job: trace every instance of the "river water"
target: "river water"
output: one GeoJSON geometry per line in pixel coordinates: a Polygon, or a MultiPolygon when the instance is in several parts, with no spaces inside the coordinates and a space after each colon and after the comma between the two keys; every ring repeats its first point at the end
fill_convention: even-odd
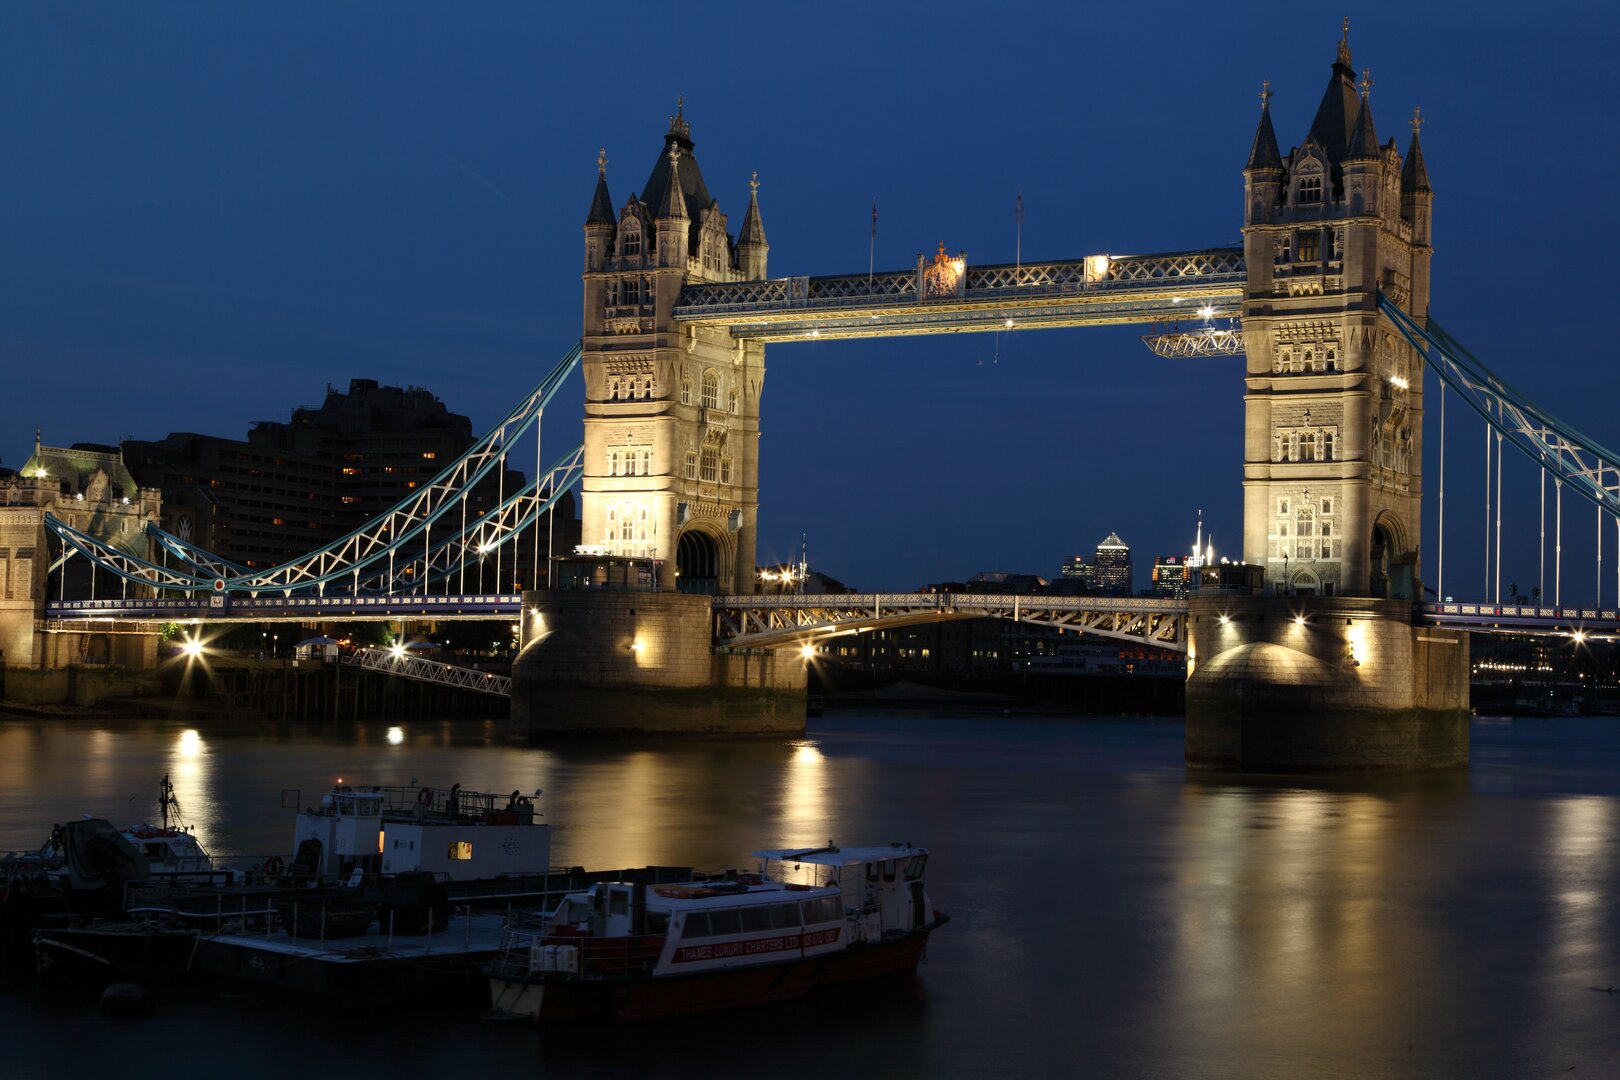
{"type": "Polygon", "coordinates": [[[1620,1077],[1620,719],[1476,719],[1467,773],[1369,779],[1195,777],[1183,772],[1179,720],[838,713],[812,720],[805,739],[539,749],[505,746],[481,723],[344,724],[0,721],[0,850],[37,846],[53,822],[87,812],[124,824],[149,817],[160,775],[169,773],[188,820],[216,855],[287,851],[293,827],[282,790],[308,805],[333,781],[532,791],[553,829],[553,863],[600,868],[651,864],[741,866],[755,847],[909,840],[931,848],[930,894],[953,921],[935,936],[916,984],[888,985],[782,1007],[642,1027],[542,1030],[462,1012],[338,1015],[211,993],[166,1002],[144,1021],[107,1021],[87,1007],[14,992],[0,998],[0,1075],[15,1077],[378,1075],[383,1076],[690,1076],[750,1070],[795,1077],[1620,1077]]]}

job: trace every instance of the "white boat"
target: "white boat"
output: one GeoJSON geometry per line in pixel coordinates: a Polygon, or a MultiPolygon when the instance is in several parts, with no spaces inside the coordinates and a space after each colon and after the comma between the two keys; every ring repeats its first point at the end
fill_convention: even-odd
{"type": "Polygon", "coordinates": [[[843,849],[830,844],[824,848],[759,850],[760,872],[666,885],[603,882],[567,896],[552,913],[528,925],[514,920],[488,970],[494,1012],[539,1021],[591,1019],[642,1020],[712,1011],[795,998],[824,985],[916,970],[930,933],[949,920],[932,906],[923,881],[928,851],[908,844],[843,849]]]}
{"type": "MultiPolygon", "coordinates": [[[[550,868],[550,828],[539,820],[530,797],[518,791],[502,795],[463,790],[458,784],[446,789],[423,786],[359,786],[340,782],[317,805],[305,808],[297,815],[292,862],[283,868],[276,859],[266,870],[326,881],[351,880],[357,873],[363,876],[429,872],[437,878],[459,881],[546,875],[550,868]]],[[[289,793],[297,806],[297,793],[289,793]]]]}

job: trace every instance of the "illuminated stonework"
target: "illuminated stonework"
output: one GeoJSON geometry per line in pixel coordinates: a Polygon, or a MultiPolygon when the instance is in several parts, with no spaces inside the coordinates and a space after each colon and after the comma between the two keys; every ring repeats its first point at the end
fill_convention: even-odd
{"type": "Polygon", "coordinates": [[[1422,407],[1422,363],[1377,312],[1379,291],[1421,319],[1428,313],[1432,198],[1416,132],[1404,160],[1393,141],[1378,143],[1366,83],[1358,94],[1347,41],[1341,41],[1328,86],[1305,141],[1285,157],[1279,153],[1269,111],[1269,88],[1262,96],[1262,115],[1245,172],[1245,256],[1249,275],[1242,316],[1248,362],[1245,404],[1245,561],[1264,565],[1271,591],[1413,599],[1419,594],[1422,407]]]}
{"type": "Polygon", "coordinates": [[[591,550],[658,559],[661,587],[691,591],[753,592],[758,492],[759,407],[765,370],[763,342],[734,340],[721,329],[676,325],[671,314],[686,284],[764,280],[768,250],[757,204],[757,180],[751,184],[747,212],[735,240],[695,161],[689,123],[677,112],[644,189],[615,208],[607,188],[605,154],[598,158],[599,178],[587,221],[584,284],[585,469],[582,481],[582,541],[591,550]]]}

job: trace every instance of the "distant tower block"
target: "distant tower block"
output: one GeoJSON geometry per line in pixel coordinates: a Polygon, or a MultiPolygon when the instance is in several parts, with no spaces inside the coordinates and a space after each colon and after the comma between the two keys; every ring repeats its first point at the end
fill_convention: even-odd
{"type": "Polygon", "coordinates": [[[699,169],[683,108],[678,108],[640,196],[630,195],[616,211],[608,191],[605,153],[598,158],[599,177],[586,221],[584,283],[585,464],[582,485],[582,541],[593,552],[659,560],[660,586],[690,593],[753,593],[757,520],[759,413],[765,371],[763,342],[735,341],[722,329],[679,327],[671,316],[686,283],[764,280],[768,250],[757,201],[758,178],[751,180],[747,211],[735,238],[699,169]]]}
{"type": "Polygon", "coordinates": [[[1358,87],[1347,40],[1341,40],[1328,85],[1303,144],[1280,156],[1269,110],[1269,82],[1263,93],[1260,119],[1246,167],[1244,245],[1249,278],[1242,312],[1248,363],[1245,403],[1244,560],[1264,566],[1268,592],[1418,600],[1422,434],[1422,362],[1415,352],[1380,316],[1376,299],[1380,290],[1422,322],[1429,308],[1432,200],[1415,123],[1405,163],[1392,139],[1380,146],[1373,122],[1370,77],[1365,71],[1358,87]]]}

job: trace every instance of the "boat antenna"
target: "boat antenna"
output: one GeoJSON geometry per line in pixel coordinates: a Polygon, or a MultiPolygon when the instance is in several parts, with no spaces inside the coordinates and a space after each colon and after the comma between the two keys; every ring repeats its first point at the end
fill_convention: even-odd
{"type": "Polygon", "coordinates": [[[181,808],[168,775],[166,773],[161,780],[159,806],[161,824],[164,829],[169,829],[171,812],[177,827],[184,828],[181,818],[181,808]]]}

